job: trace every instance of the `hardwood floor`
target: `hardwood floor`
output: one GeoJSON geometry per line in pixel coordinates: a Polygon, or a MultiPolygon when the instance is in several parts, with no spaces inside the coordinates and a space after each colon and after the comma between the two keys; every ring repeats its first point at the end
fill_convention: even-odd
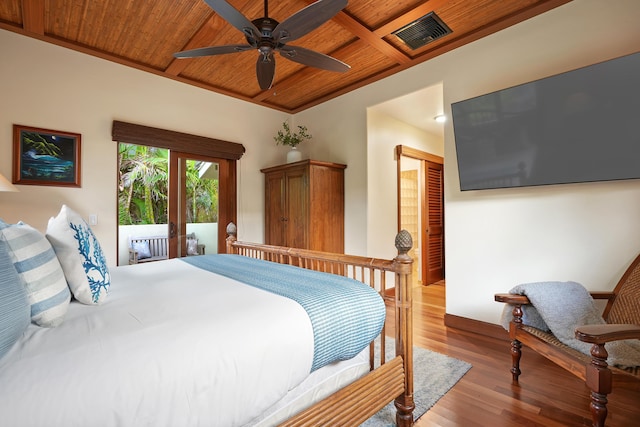
{"type": "MultiPolygon", "coordinates": [[[[538,426],[544,427],[565,426],[592,426],[589,409],[589,391],[582,381],[525,347],[522,355],[520,386],[511,385],[509,342],[444,327],[445,300],[444,285],[436,284],[430,286],[414,288],[414,345],[429,349],[469,362],[474,365],[467,374],[416,423],[417,427],[444,427],[461,426],[465,427],[538,426]]],[[[609,398],[607,426],[612,427],[640,426],[640,386],[638,382],[625,384],[618,382],[609,398]]]]}

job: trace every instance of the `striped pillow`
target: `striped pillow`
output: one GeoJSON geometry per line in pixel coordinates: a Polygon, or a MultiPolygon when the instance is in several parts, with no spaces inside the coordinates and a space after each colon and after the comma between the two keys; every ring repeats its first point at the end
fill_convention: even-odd
{"type": "Polygon", "coordinates": [[[8,252],[6,243],[0,238],[0,359],[4,356],[15,343],[30,323],[30,307],[27,298],[26,292],[10,257],[8,252]]]}
{"type": "Polygon", "coordinates": [[[55,327],[62,322],[67,311],[70,298],[70,293],[60,264],[51,245],[44,235],[28,225],[21,222],[14,224],[7,224],[0,220],[0,238],[7,244],[10,257],[27,291],[28,300],[31,306],[31,319],[33,323],[45,327],[55,327]]]}

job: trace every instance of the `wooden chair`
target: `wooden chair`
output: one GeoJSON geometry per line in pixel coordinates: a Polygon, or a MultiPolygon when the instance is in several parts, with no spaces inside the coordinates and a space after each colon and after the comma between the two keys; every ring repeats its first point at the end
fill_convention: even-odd
{"type": "Polygon", "coordinates": [[[571,348],[562,343],[553,335],[522,323],[523,305],[531,304],[525,295],[495,294],[495,301],[513,305],[513,318],[509,326],[511,345],[512,366],[511,370],[513,383],[517,385],[520,373],[521,345],[524,344],[583,380],[591,391],[590,409],[594,427],[604,427],[607,414],[607,395],[612,391],[613,375],[623,375],[634,384],[640,384],[640,367],[626,371],[607,365],[608,354],[604,346],[608,342],[627,339],[640,339],[640,254],[628,268],[612,292],[591,292],[593,299],[608,299],[603,315],[607,325],[595,325],[578,327],[574,334],[579,340],[593,344],[590,357],[571,348]]]}

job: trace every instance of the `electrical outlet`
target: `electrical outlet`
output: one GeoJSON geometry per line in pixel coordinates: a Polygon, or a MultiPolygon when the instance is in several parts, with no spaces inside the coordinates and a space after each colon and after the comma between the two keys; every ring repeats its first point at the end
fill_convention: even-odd
{"type": "Polygon", "coordinates": [[[97,214],[90,214],[89,217],[89,225],[97,225],[98,223],[98,219],[97,214]]]}

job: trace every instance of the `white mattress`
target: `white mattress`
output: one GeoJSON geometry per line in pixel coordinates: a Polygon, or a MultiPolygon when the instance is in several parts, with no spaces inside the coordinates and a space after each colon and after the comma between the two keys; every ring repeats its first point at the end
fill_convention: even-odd
{"type": "Polygon", "coordinates": [[[0,361],[0,411],[3,425],[16,427],[131,426],[213,426],[272,425],[307,406],[312,398],[330,394],[336,386],[350,382],[368,370],[366,357],[331,365],[315,372],[302,384],[310,370],[313,358],[313,332],[307,315],[302,307],[293,301],[200,269],[177,259],[112,269],[112,288],[107,300],[102,306],[88,306],[73,302],[63,324],[53,330],[30,325],[22,340],[0,361]],[[339,375],[344,379],[325,379],[322,372],[339,375]],[[284,397],[297,386],[300,393],[284,397]]]}

